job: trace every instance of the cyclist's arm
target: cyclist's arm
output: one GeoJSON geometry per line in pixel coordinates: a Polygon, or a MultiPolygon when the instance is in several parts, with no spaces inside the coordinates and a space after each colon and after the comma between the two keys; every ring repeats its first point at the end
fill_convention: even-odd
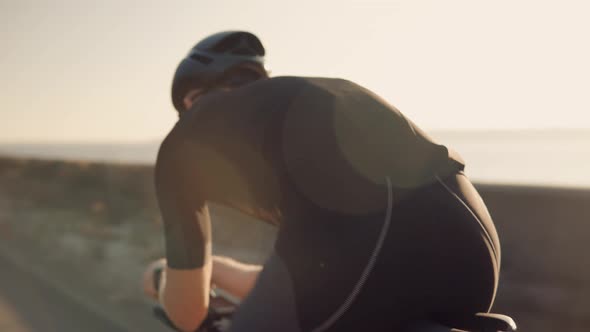
{"type": "Polygon", "coordinates": [[[168,316],[178,329],[185,331],[194,331],[206,317],[208,311],[211,271],[211,237],[209,213],[202,192],[207,184],[200,180],[204,176],[199,176],[198,152],[192,148],[192,144],[173,130],[162,144],[158,156],[155,173],[156,191],[164,225],[166,249],[167,267],[160,284],[160,301],[168,316]]]}
{"type": "Polygon", "coordinates": [[[212,263],[212,283],[240,299],[246,297],[253,287],[263,266],[242,263],[228,257],[218,256],[213,256],[212,263]]]}
{"type": "Polygon", "coordinates": [[[181,331],[191,332],[196,330],[206,318],[209,304],[209,293],[205,291],[208,281],[211,269],[211,264],[209,261],[203,268],[184,270],[175,269],[167,267],[160,284],[160,290],[159,299],[168,316],[177,328],[181,331]]]}

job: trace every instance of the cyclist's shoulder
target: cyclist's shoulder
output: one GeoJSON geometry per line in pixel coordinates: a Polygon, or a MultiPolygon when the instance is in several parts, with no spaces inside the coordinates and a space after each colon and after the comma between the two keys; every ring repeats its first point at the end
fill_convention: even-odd
{"type": "Polygon", "coordinates": [[[211,140],[209,131],[206,121],[197,117],[195,111],[199,111],[193,108],[182,115],[162,140],[159,147],[156,160],[156,169],[164,165],[185,165],[193,162],[193,155],[202,150],[206,143],[211,140]]]}
{"type": "Polygon", "coordinates": [[[348,79],[337,77],[308,76],[307,76],[279,76],[266,80],[269,84],[278,85],[297,85],[309,87],[309,88],[324,89],[332,87],[347,85],[352,87],[353,86],[361,88],[358,84],[348,79]]]}
{"type": "Polygon", "coordinates": [[[241,88],[226,92],[214,92],[204,97],[191,109],[185,112],[168,134],[161,144],[160,149],[166,152],[186,150],[197,142],[203,143],[220,140],[220,131],[224,131],[229,138],[231,130],[240,131],[242,127],[251,126],[250,121],[243,121],[251,113],[261,113],[270,114],[266,110],[268,105],[276,105],[285,104],[276,111],[285,111],[294,99],[304,99],[312,103],[326,96],[333,97],[345,93],[349,93],[363,88],[351,81],[340,78],[289,76],[279,76],[249,84],[241,88]]]}
{"type": "Polygon", "coordinates": [[[284,90],[296,93],[303,90],[307,92],[317,90],[328,90],[341,89],[346,86],[349,91],[357,89],[365,89],[351,80],[338,77],[305,76],[278,76],[272,78],[256,82],[244,88],[244,91],[248,91],[248,89],[257,89],[269,92],[270,93],[276,93],[277,91],[284,90]]]}
{"type": "MultiPolygon", "coordinates": [[[[376,95],[368,89],[353,81],[345,78],[337,77],[296,77],[296,81],[300,88],[295,98],[303,99],[309,102],[327,100],[341,99],[346,100],[360,96],[368,97],[372,99],[376,99],[376,95]]],[[[292,80],[292,78],[287,78],[287,80],[292,80]]]]}
{"type": "Polygon", "coordinates": [[[190,137],[187,131],[184,130],[179,126],[180,120],[170,131],[162,141],[160,144],[156,160],[156,174],[161,172],[157,171],[163,169],[168,169],[178,163],[180,163],[186,153],[186,144],[190,137]]]}

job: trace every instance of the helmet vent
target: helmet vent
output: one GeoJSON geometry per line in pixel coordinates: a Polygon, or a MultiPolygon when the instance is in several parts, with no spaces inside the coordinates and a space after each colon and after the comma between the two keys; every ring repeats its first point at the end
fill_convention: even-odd
{"type": "Polygon", "coordinates": [[[189,56],[192,59],[207,65],[214,61],[213,60],[212,58],[202,55],[198,54],[193,54],[189,56]]]}

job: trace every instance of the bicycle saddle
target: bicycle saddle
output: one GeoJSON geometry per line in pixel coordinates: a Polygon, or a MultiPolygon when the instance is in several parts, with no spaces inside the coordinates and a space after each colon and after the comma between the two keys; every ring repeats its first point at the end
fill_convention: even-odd
{"type": "Polygon", "coordinates": [[[517,330],[517,327],[514,321],[511,317],[504,315],[492,313],[477,313],[473,315],[455,316],[435,321],[433,320],[424,320],[413,323],[403,332],[449,332],[453,331],[482,332],[512,332],[517,330]]]}

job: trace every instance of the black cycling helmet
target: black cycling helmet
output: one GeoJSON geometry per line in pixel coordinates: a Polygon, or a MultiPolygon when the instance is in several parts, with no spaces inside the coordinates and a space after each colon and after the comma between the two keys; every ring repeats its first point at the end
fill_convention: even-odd
{"type": "Polygon", "coordinates": [[[254,34],[243,31],[226,31],[214,34],[205,38],[195,45],[184,59],[180,63],[175,73],[172,84],[172,102],[177,111],[181,112],[185,110],[183,99],[188,91],[192,89],[204,86],[220,77],[226,71],[238,65],[246,63],[252,63],[260,67],[265,75],[264,62],[265,50],[261,42],[254,34]]]}

